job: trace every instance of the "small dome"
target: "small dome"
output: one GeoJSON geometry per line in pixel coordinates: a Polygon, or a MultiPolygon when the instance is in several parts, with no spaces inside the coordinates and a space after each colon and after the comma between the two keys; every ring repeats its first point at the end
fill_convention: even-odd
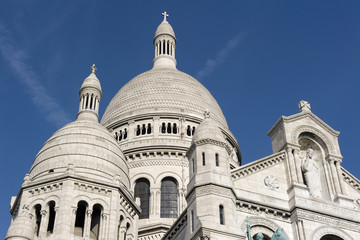
{"type": "Polygon", "coordinates": [[[76,120],[57,131],[45,143],[37,155],[29,172],[31,180],[40,180],[56,176],[61,175],[67,172],[74,172],[75,176],[104,181],[113,182],[116,175],[120,176],[120,181],[127,187],[129,187],[129,171],[123,153],[115,140],[107,130],[97,122],[84,120],[76,120]]]}
{"type": "Polygon", "coordinates": [[[225,138],[218,125],[214,120],[209,117],[206,117],[201,123],[196,130],[194,136],[193,134],[192,142],[200,141],[201,140],[206,139],[210,139],[222,142],[225,142],[225,138]]]}
{"type": "Polygon", "coordinates": [[[164,21],[158,26],[158,27],[155,33],[154,40],[157,36],[165,34],[168,35],[169,35],[175,38],[176,39],[174,31],[172,27],[169,23],[170,22],[164,21]]]}
{"type": "Polygon", "coordinates": [[[100,82],[94,72],[92,72],[84,81],[80,89],[80,90],[84,88],[90,87],[100,90],[101,93],[101,86],[100,82]]]}

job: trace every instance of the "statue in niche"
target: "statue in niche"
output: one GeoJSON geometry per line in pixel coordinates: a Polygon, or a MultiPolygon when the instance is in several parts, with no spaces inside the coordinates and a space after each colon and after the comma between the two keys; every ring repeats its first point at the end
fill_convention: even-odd
{"type": "MultiPolygon", "coordinates": [[[[248,240],[264,240],[264,235],[260,232],[256,234],[256,239],[253,239],[252,235],[251,237],[250,222],[249,217],[246,217],[247,229],[247,236],[248,240]]],[[[286,236],[283,229],[278,228],[273,235],[270,240],[287,240],[286,236]]]]}
{"type": "Polygon", "coordinates": [[[311,196],[318,198],[321,198],[321,190],[320,181],[319,168],[314,160],[312,159],[313,155],[313,149],[309,148],[306,152],[306,156],[302,163],[301,168],[305,178],[305,182],[308,187],[311,196]]]}

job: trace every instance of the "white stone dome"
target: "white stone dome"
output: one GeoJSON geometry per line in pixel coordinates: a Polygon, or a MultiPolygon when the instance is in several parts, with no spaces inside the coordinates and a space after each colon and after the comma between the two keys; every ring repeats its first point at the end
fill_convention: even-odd
{"type": "Polygon", "coordinates": [[[30,180],[37,180],[54,177],[72,171],[75,176],[96,180],[109,182],[113,182],[117,175],[120,176],[120,181],[127,187],[129,187],[129,171],[123,154],[117,143],[107,130],[97,122],[78,119],[62,128],[53,134],[48,141],[46,141],[36,157],[29,172],[30,180]]]}
{"type": "Polygon", "coordinates": [[[158,27],[155,33],[154,40],[157,36],[161,35],[166,34],[164,35],[169,35],[175,38],[176,39],[174,31],[172,27],[167,21],[163,21],[158,27]]]}
{"type": "Polygon", "coordinates": [[[100,82],[95,74],[96,73],[91,73],[84,81],[80,89],[80,90],[84,88],[91,88],[98,89],[101,93],[101,86],[100,82]]]}
{"type": "Polygon", "coordinates": [[[152,69],[139,75],[134,78],[121,88],[111,101],[102,117],[101,124],[107,127],[121,119],[125,119],[136,115],[149,114],[166,113],[180,115],[188,115],[204,119],[204,111],[210,111],[213,119],[227,129],[228,128],[226,120],[217,102],[208,90],[198,81],[189,75],[182,72],[174,68],[161,68],[159,69],[152,69]]]}
{"type": "Polygon", "coordinates": [[[193,134],[192,142],[194,142],[206,139],[210,139],[222,142],[225,142],[225,140],[224,136],[219,127],[214,120],[208,117],[206,118],[205,118],[197,128],[194,135],[193,134]]]}

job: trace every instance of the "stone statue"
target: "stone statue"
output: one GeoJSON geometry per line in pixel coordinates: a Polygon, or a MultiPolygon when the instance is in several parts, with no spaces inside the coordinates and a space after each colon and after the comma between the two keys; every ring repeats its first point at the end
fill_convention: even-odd
{"type": "Polygon", "coordinates": [[[286,236],[283,230],[283,229],[278,228],[275,232],[271,238],[271,240],[287,240],[286,236]]]}
{"type": "MultiPolygon", "coordinates": [[[[283,229],[278,228],[275,232],[271,238],[271,240],[287,240],[286,236],[283,229]]],[[[250,222],[249,217],[246,217],[247,231],[247,236],[248,240],[254,240],[253,237],[252,239],[250,228],[250,222]]],[[[258,234],[257,232],[256,238],[255,240],[263,240],[264,239],[264,235],[260,232],[258,234]]]]}
{"type": "Polygon", "coordinates": [[[308,149],[306,153],[306,157],[303,161],[301,167],[301,169],[304,175],[306,184],[308,186],[309,190],[311,196],[319,198],[321,197],[321,190],[319,174],[319,169],[316,163],[312,158],[313,154],[313,149],[308,149]]]}

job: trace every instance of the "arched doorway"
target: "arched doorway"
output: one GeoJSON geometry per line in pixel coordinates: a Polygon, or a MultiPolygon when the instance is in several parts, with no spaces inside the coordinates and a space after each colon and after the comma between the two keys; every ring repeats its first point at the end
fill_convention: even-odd
{"type": "Polygon", "coordinates": [[[319,240],[344,240],[344,239],[339,237],[335,235],[329,234],[326,235],[320,238],[322,239],[319,240]]]}

